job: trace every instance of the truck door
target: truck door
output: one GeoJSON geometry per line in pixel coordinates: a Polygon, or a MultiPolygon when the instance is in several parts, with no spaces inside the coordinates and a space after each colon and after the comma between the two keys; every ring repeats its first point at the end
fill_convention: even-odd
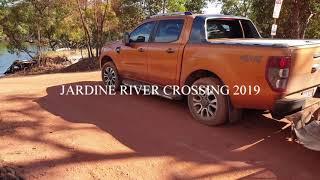
{"type": "Polygon", "coordinates": [[[149,45],[148,54],[148,80],[149,82],[161,85],[172,85],[177,84],[177,72],[178,58],[182,57],[181,53],[183,50],[184,45],[181,42],[180,37],[184,24],[184,19],[170,19],[168,20],[160,20],[158,24],[155,32],[149,45]]]}
{"type": "Polygon", "coordinates": [[[123,68],[123,72],[122,73],[124,77],[129,78],[133,78],[131,79],[146,81],[147,79],[147,65],[148,45],[149,39],[153,30],[155,26],[155,22],[147,22],[143,24],[142,24],[131,33],[130,34],[130,45],[128,46],[122,46],[120,52],[121,64],[123,68]]]}

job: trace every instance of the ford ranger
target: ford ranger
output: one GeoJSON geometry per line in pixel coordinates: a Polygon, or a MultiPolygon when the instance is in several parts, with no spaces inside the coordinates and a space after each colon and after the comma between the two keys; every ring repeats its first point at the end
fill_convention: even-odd
{"type": "MultiPolygon", "coordinates": [[[[107,44],[102,50],[100,61],[103,82],[109,86],[115,86],[117,90],[122,83],[127,85],[144,84],[157,85],[161,87],[168,85],[174,85],[179,87],[197,85],[195,86],[206,85],[217,87],[227,85],[231,92],[227,95],[215,92],[208,94],[191,94],[187,96],[188,104],[192,117],[202,123],[215,126],[223,124],[240,116],[243,109],[269,110],[274,118],[279,119],[292,114],[311,107],[315,111],[320,104],[319,92],[320,80],[320,40],[293,40],[263,39],[250,19],[241,17],[221,15],[196,15],[189,12],[182,13],[162,14],[148,18],[140,25],[130,33],[125,33],[123,41],[107,44]]],[[[170,96],[166,95],[167,98],[176,99],[175,95],[170,96]]]]}

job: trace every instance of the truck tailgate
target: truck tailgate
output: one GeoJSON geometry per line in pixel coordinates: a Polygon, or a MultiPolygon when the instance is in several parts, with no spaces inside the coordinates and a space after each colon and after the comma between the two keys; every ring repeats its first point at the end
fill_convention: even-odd
{"type": "Polygon", "coordinates": [[[290,76],[289,80],[286,94],[290,94],[298,92],[320,85],[320,45],[308,45],[306,46],[296,47],[291,49],[292,55],[292,59],[290,71],[290,76]]]}

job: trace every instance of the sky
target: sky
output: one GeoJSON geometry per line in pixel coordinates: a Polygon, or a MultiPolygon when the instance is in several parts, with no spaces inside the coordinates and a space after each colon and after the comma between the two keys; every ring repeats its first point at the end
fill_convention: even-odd
{"type": "Polygon", "coordinates": [[[221,10],[221,5],[218,5],[214,3],[210,2],[209,4],[208,2],[207,8],[204,9],[204,13],[207,14],[220,14],[221,10]]]}

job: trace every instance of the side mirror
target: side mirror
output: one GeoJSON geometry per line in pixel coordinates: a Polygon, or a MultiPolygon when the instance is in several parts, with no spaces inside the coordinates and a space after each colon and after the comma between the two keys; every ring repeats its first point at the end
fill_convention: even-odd
{"type": "Polygon", "coordinates": [[[125,31],[123,39],[123,44],[124,42],[125,46],[129,46],[130,44],[130,35],[127,31],[126,33],[125,31]]]}

